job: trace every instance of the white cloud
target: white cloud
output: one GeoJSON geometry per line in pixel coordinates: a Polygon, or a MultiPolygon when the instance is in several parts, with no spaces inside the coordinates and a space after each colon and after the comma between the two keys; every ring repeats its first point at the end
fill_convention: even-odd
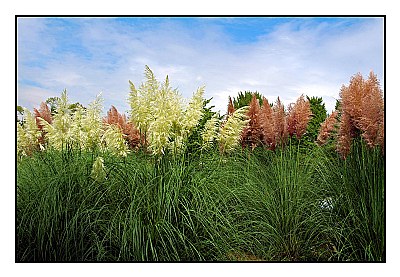
{"type": "MultiPolygon", "coordinates": [[[[51,58],[43,68],[32,71],[25,65],[20,65],[20,72],[49,90],[58,93],[65,87],[82,103],[88,103],[102,90],[106,109],[112,104],[122,111],[129,110],[126,100],[128,93],[128,80],[132,80],[138,86],[143,80],[144,64],[148,64],[159,80],[163,80],[168,73],[172,87],[177,87],[183,96],[188,97],[201,85],[206,85],[205,98],[213,97],[212,105],[218,110],[225,112],[229,95],[236,96],[237,92],[246,90],[257,91],[266,96],[273,103],[279,95],[286,106],[303,93],[312,96],[323,96],[328,112],[333,109],[342,84],[347,84],[353,74],[360,72],[367,75],[372,68],[381,80],[383,75],[383,20],[372,20],[346,27],[339,23],[334,27],[330,24],[323,23],[315,24],[306,23],[299,19],[277,26],[273,31],[245,44],[233,41],[220,25],[198,24],[197,31],[176,22],[158,23],[150,28],[140,28],[135,25],[124,26],[109,19],[92,21],[87,19],[82,21],[79,33],[73,38],[81,41],[82,48],[90,52],[90,59],[73,53],[58,53],[48,54],[54,42],[54,38],[49,38],[50,46],[42,47],[51,58]]],[[[37,36],[32,35],[19,43],[27,43],[32,40],[41,47],[37,36]]],[[[38,32],[43,32],[43,23],[39,23],[38,32]]]]}
{"type": "Polygon", "coordinates": [[[47,99],[47,98],[57,96],[57,95],[53,93],[53,92],[46,89],[42,89],[34,86],[20,85],[17,91],[17,95],[19,100],[16,104],[25,107],[39,107],[41,102],[47,99]]]}

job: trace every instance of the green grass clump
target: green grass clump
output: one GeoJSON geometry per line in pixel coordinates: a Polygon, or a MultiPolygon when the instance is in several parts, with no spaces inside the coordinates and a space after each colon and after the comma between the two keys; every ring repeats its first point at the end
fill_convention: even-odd
{"type": "Polygon", "coordinates": [[[318,148],[318,151],[324,152],[316,162],[316,175],[319,183],[326,187],[326,193],[332,201],[333,209],[328,215],[322,218],[328,222],[331,243],[335,246],[335,252],[330,259],[342,261],[386,261],[385,244],[385,188],[384,157],[379,147],[370,150],[362,139],[354,139],[350,153],[344,161],[336,155],[318,148]]]}
{"type": "Polygon", "coordinates": [[[356,260],[381,261],[385,259],[384,244],[384,199],[383,158],[378,151],[369,151],[361,144],[353,150],[345,162],[336,155],[316,147],[312,153],[306,153],[290,143],[285,149],[278,149],[274,152],[258,148],[252,152],[245,150],[222,156],[216,149],[193,155],[165,155],[158,157],[139,152],[131,153],[126,157],[72,150],[39,152],[30,157],[23,157],[17,165],[17,238],[16,261],[219,261],[256,260],[279,261],[329,261],[356,260]],[[92,175],[94,161],[101,175],[92,175]],[[100,162],[103,158],[104,173],[100,162]]]}

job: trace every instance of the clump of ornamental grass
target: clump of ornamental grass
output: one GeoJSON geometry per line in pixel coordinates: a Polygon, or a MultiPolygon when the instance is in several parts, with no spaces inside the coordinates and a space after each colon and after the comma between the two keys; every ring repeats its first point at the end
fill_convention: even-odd
{"type": "Polygon", "coordinates": [[[92,103],[90,103],[87,108],[81,119],[81,122],[74,122],[75,127],[78,123],[80,126],[80,130],[77,130],[81,135],[80,143],[83,149],[92,149],[96,148],[99,144],[103,133],[103,126],[101,118],[102,106],[103,99],[99,94],[92,103]]]}
{"type": "Polygon", "coordinates": [[[100,183],[106,179],[106,173],[104,164],[104,160],[101,156],[97,157],[93,165],[91,173],[91,176],[95,181],[100,183]]]}
{"type": "Polygon", "coordinates": [[[52,115],[50,110],[48,106],[45,102],[41,102],[41,104],[39,110],[35,108],[34,107],[34,111],[36,122],[36,123],[39,129],[42,130],[42,126],[43,127],[39,119],[38,120],[39,116],[41,118],[50,124],[52,123],[52,115]]]}
{"type": "Polygon", "coordinates": [[[140,139],[139,130],[135,127],[133,123],[128,121],[126,118],[125,114],[120,114],[117,109],[113,106],[112,105],[110,109],[107,113],[107,117],[103,118],[103,123],[107,125],[108,124],[109,125],[113,124],[119,127],[123,133],[124,137],[128,144],[129,148],[134,149],[140,146],[140,139]]]}
{"type": "Polygon", "coordinates": [[[273,111],[268,101],[264,96],[263,98],[263,102],[260,111],[260,119],[262,134],[263,139],[263,143],[266,147],[268,149],[272,149],[275,147],[276,143],[276,137],[274,131],[274,120],[273,111]]]}
{"type": "MultiPolygon", "coordinates": [[[[296,136],[298,140],[306,133],[308,123],[310,120],[312,114],[309,101],[304,99],[303,95],[300,96],[297,101],[289,106],[288,113],[286,113],[284,106],[278,98],[272,109],[267,100],[264,96],[261,107],[256,94],[253,94],[247,113],[248,122],[245,126],[241,135],[241,143],[243,148],[248,146],[253,150],[258,146],[265,146],[267,149],[274,150],[279,146],[284,147],[287,142],[288,137],[296,136]]],[[[228,106],[228,117],[235,111],[230,98],[228,106]]]]}
{"type": "Polygon", "coordinates": [[[104,132],[101,137],[101,146],[104,152],[105,151],[109,151],[119,156],[124,156],[125,158],[129,152],[129,150],[126,142],[121,131],[118,126],[114,125],[107,125],[107,126],[104,132]]]}
{"type": "Polygon", "coordinates": [[[241,141],[242,147],[248,146],[253,149],[261,144],[262,140],[262,134],[261,121],[262,117],[260,115],[260,105],[258,100],[255,94],[253,94],[252,99],[250,103],[249,108],[247,112],[248,122],[243,131],[241,137],[241,141]]]}
{"type": "Polygon", "coordinates": [[[104,188],[101,187],[89,177],[93,163],[92,154],[83,152],[75,151],[70,155],[66,155],[62,152],[49,148],[46,152],[36,152],[28,159],[21,160],[17,168],[16,240],[16,260],[36,262],[45,261],[85,261],[94,260],[91,256],[96,245],[96,237],[99,224],[103,224],[104,216],[104,188]]]}
{"type": "Polygon", "coordinates": [[[82,150],[95,151],[99,149],[103,151],[109,150],[118,155],[126,156],[128,149],[127,143],[125,141],[121,129],[112,125],[104,125],[101,117],[102,105],[103,100],[99,94],[95,100],[88,105],[87,109],[78,106],[73,113],[69,108],[69,104],[66,90],[64,90],[59,98],[56,111],[51,122],[50,122],[38,116],[39,122],[45,132],[45,138],[47,142],[47,146],[57,150],[62,151],[67,147],[71,147],[82,150]]]}
{"type": "Polygon", "coordinates": [[[65,89],[58,100],[58,105],[51,124],[44,119],[40,120],[42,126],[44,131],[47,132],[45,136],[48,142],[48,146],[60,150],[68,143],[74,141],[73,137],[73,133],[71,131],[71,127],[73,124],[73,118],[71,112],[68,108],[68,102],[67,93],[65,89]]]}
{"type": "Polygon", "coordinates": [[[364,86],[365,93],[361,105],[361,113],[360,117],[358,121],[361,130],[363,131],[362,136],[365,141],[370,148],[374,147],[378,145],[384,148],[384,106],[383,93],[376,75],[371,72],[368,79],[365,81],[364,86]]]}
{"type": "Polygon", "coordinates": [[[34,109],[34,114],[37,126],[41,132],[41,136],[39,139],[39,143],[42,145],[46,144],[45,143],[45,133],[46,133],[43,129],[43,125],[41,122],[40,118],[41,118],[50,124],[52,123],[52,115],[50,110],[48,106],[45,102],[41,102],[41,104],[39,110],[35,108],[34,109]]]}
{"type": "Polygon", "coordinates": [[[248,109],[247,105],[234,111],[231,115],[227,116],[226,121],[220,126],[218,135],[217,140],[219,144],[219,148],[221,153],[228,153],[234,151],[240,144],[241,134],[248,121],[246,114],[248,109]]]}
{"type": "Polygon", "coordinates": [[[31,112],[27,109],[24,109],[24,113],[25,121],[23,125],[17,121],[17,156],[19,160],[23,156],[31,155],[33,152],[43,148],[43,144],[40,144],[40,139],[42,134],[36,123],[35,119],[31,112]]]}
{"type": "Polygon", "coordinates": [[[354,140],[349,153],[345,160],[322,147],[314,149],[320,153],[313,160],[315,166],[313,183],[324,188],[325,192],[325,198],[330,200],[330,209],[324,209],[325,216],[320,219],[329,227],[325,236],[334,247],[334,252],[330,260],[347,261],[385,261],[386,257],[385,232],[385,172],[384,159],[379,148],[369,149],[368,145],[362,140],[354,140]]]}
{"type": "Polygon", "coordinates": [[[201,135],[203,144],[202,145],[202,149],[207,149],[211,147],[217,138],[218,136],[218,127],[219,121],[218,117],[215,115],[205,123],[204,128],[204,129],[201,135]]]}
{"type": "Polygon", "coordinates": [[[131,108],[131,114],[130,119],[137,127],[144,142],[145,147],[148,145],[152,153],[158,155],[166,153],[167,150],[176,153],[181,152],[185,145],[185,141],[192,130],[196,126],[202,115],[202,107],[203,103],[204,87],[199,88],[194,94],[188,105],[183,105],[183,100],[176,89],[172,89],[170,86],[168,75],[164,82],[160,84],[156,79],[153,73],[147,65],[145,71],[146,81],[137,89],[130,81],[130,88],[129,101],[131,108]]]}
{"type": "MultiPolygon", "coordinates": [[[[337,150],[343,160],[339,163],[340,177],[339,182],[335,183],[337,204],[336,214],[339,227],[336,237],[340,254],[348,260],[367,261],[385,261],[385,220],[384,215],[385,211],[384,168],[383,146],[384,138],[384,105],[383,94],[375,74],[371,73],[366,81],[360,73],[352,77],[348,86],[342,86],[340,93],[340,124],[337,136],[337,150]]],[[[323,178],[329,178],[329,174],[323,178]]]]}
{"type": "Polygon", "coordinates": [[[341,115],[340,124],[337,141],[337,150],[344,159],[349,154],[351,146],[352,139],[361,135],[371,149],[376,146],[384,147],[384,103],[382,90],[380,88],[376,75],[371,71],[368,79],[364,80],[360,72],[351,78],[349,86],[342,86],[340,93],[341,100],[341,115]]]}
{"type": "Polygon", "coordinates": [[[274,150],[279,146],[283,147],[287,140],[288,135],[286,119],[286,115],[284,106],[281,102],[279,96],[275,104],[272,108],[269,104],[267,99],[263,98],[263,102],[262,106],[260,110],[260,122],[262,132],[263,142],[267,149],[274,150]]]}
{"type": "Polygon", "coordinates": [[[304,95],[301,95],[294,104],[289,105],[287,117],[287,131],[290,137],[295,135],[297,139],[300,139],[305,133],[307,129],[307,125],[312,115],[309,101],[304,99],[304,95]]]}
{"type": "Polygon", "coordinates": [[[275,144],[273,145],[273,149],[274,149],[278,146],[279,146],[283,147],[287,141],[288,135],[286,119],[286,115],[284,106],[281,102],[279,96],[276,102],[276,103],[273,107],[274,128],[275,140],[275,144]]]}
{"type": "Polygon", "coordinates": [[[227,116],[228,116],[232,115],[235,110],[231,97],[229,95],[229,99],[227,111],[227,116]]]}
{"type": "Polygon", "coordinates": [[[385,261],[385,222],[384,158],[382,154],[383,146],[384,112],[382,92],[375,75],[371,72],[367,81],[359,73],[352,77],[348,86],[342,86],[340,94],[341,98],[339,111],[335,112],[322,124],[318,142],[324,144],[336,130],[336,115],[340,113],[339,125],[336,136],[337,148],[340,158],[331,154],[327,162],[320,163],[316,172],[319,182],[329,184],[329,196],[333,204],[331,216],[332,222],[332,228],[330,232],[337,250],[334,259],[356,261],[385,261]]]}
{"type": "Polygon", "coordinates": [[[319,133],[317,138],[317,142],[319,145],[323,145],[327,143],[330,137],[332,137],[334,132],[335,128],[337,128],[338,121],[337,116],[338,118],[338,111],[334,111],[330,116],[326,118],[324,122],[321,125],[319,133]]]}

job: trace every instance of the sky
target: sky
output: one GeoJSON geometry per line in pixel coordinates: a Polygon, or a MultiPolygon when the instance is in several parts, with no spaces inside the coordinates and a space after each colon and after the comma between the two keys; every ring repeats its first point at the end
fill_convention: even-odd
{"type": "Polygon", "coordinates": [[[205,99],[213,98],[211,103],[215,110],[225,114],[229,96],[234,97],[241,91],[257,91],[274,103],[278,96],[286,106],[295,101],[301,94],[322,97],[329,114],[334,108],[342,85],[347,85],[353,75],[359,72],[366,78],[371,70],[377,75],[383,89],[384,59],[383,18],[363,17],[326,17],[322,18],[302,17],[170,17],[92,18],[59,18],[17,18],[17,104],[31,110],[50,97],[59,96],[65,88],[71,103],[78,102],[86,106],[100,93],[104,99],[103,114],[113,105],[121,112],[129,112],[128,96],[130,79],[137,87],[144,81],[145,64],[149,66],[160,82],[168,75],[172,88],[177,88],[183,97],[190,98],[197,88],[205,85],[205,99]]]}

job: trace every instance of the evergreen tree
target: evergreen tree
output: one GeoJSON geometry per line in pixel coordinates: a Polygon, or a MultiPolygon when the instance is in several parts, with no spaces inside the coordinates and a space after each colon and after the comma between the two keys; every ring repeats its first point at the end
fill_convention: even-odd
{"type": "Polygon", "coordinates": [[[16,117],[17,115],[17,122],[21,122],[22,125],[23,123],[23,122],[22,118],[24,114],[24,110],[22,106],[17,105],[17,109],[16,107],[17,112],[16,117]]]}
{"type": "Polygon", "coordinates": [[[307,100],[309,101],[312,114],[310,121],[308,123],[307,130],[305,134],[303,135],[302,139],[303,143],[307,146],[312,146],[316,144],[314,143],[317,139],[321,125],[325,120],[327,117],[327,111],[325,107],[325,103],[323,103],[323,101],[322,97],[312,97],[306,96],[307,100]]]}
{"type": "Polygon", "coordinates": [[[204,130],[206,122],[212,118],[216,116],[220,121],[222,118],[220,115],[211,110],[216,106],[208,106],[212,99],[212,98],[208,99],[204,99],[203,103],[202,116],[199,121],[197,125],[193,130],[189,136],[187,140],[187,144],[186,153],[191,155],[195,154],[198,149],[200,149],[201,145],[203,144],[202,139],[202,134],[204,130]]]}
{"type": "Polygon", "coordinates": [[[236,110],[240,108],[245,106],[249,106],[253,96],[253,94],[255,95],[259,102],[260,107],[261,106],[263,102],[262,98],[263,98],[261,94],[256,91],[257,92],[245,91],[244,93],[240,91],[238,94],[239,95],[235,98],[233,98],[233,105],[235,109],[236,110]]]}

